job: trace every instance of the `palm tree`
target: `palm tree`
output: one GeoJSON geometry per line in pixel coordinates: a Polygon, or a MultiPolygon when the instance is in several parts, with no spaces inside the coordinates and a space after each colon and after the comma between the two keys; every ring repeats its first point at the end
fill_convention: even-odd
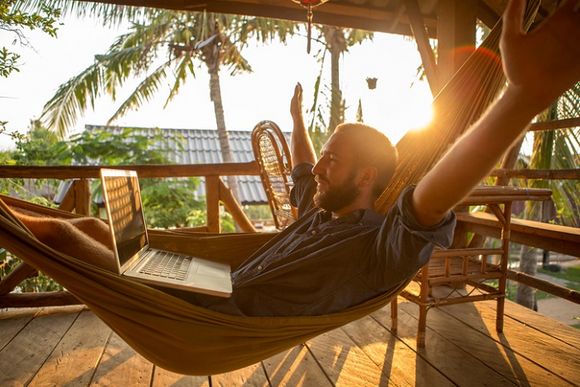
{"type": "MultiPolygon", "coordinates": [[[[528,167],[535,169],[578,169],[578,161],[577,156],[580,149],[580,128],[576,127],[568,130],[540,131],[534,132],[533,148],[528,167]]],[[[557,223],[575,227],[580,227],[580,209],[577,200],[577,194],[580,188],[577,180],[565,180],[561,181],[547,180],[531,180],[527,182],[527,187],[551,189],[558,216],[557,223]]],[[[580,116],[580,83],[568,91],[549,108],[544,113],[540,118],[541,121],[549,121],[580,116]]],[[[536,249],[522,245],[519,271],[532,275],[536,275],[537,259],[536,249]]],[[[530,308],[536,308],[535,291],[531,288],[522,284],[518,284],[516,298],[517,302],[530,308]]],[[[524,214],[524,219],[546,220],[541,218],[542,210],[540,203],[526,203],[524,214]]]]}
{"type": "Polygon", "coordinates": [[[373,36],[373,32],[355,29],[348,29],[332,26],[321,26],[320,31],[326,45],[326,49],[329,51],[331,60],[331,93],[330,114],[328,124],[329,132],[332,133],[337,125],[344,121],[344,102],[340,85],[340,59],[343,54],[347,52],[349,48],[368,39],[372,40],[373,36]]]}
{"type": "MultiPolygon", "coordinates": [[[[201,12],[181,12],[162,10],[148,10],[140,12],[122,7],[103,6],[98,8],[108,13],[100,16],[105,20],[112,20],[116,18],[129,17],[133,23],[128,33],[119,36],[104,55],[97,55],[93,64],[60,86],[57,92],[46,104],[41,118],[49,128],[53,128],[63,136],[75,122],[79,114],[93,104],[104,92],[115,98],[117,90],[131,77],[138,77],[142,79],[138,86],[109,119],[109,123],[153,98],[160,90],[160,86],[168,81],[171,85],[165,106],[177,95],[187,80],[194,76],[198,61],[204,64],[210,76],[210,96],[213,103],[223,162],[233,162],[226,126],[220,86],[220,70],[226,66],[232,74],[251,71],[251,66],[241,52],[252,36],[263,42],[277,38],[283,41],[298,28],[295,23],[262,18],[201,12]]],[[[233,177],[228,177],[228,185],[237,195],[237,185],[233,177]]],[[[96,12],[94,8],[77,8],[77,12],[96,12]]]]}
{"type": "Polygon", "coordinates": [[[323,44],[323,48],[317,55],[321,65],[321,69],[314,86],[314,101],[311,108],[312,118],[308,130],[314,146],[318,153],[322,145],[333,132],[337,125],[344,121],[344,116],[345,104],[340,85],[340,60],[341,56],[348,52],[349,48],[357,44],[361,44],[365,40],[371,40],[374,36],[372,32],[361,30],[344,28],[324,25],[315,27],[319,30],[319,36],[316,40],[323,44]],[[321,107],[319,100],[320,95],[322,94],[321,89],[324,63],[328,52],[330,54],[331,68],[330,97],[328,120],[325,119],[326,109],[321,107]]]}

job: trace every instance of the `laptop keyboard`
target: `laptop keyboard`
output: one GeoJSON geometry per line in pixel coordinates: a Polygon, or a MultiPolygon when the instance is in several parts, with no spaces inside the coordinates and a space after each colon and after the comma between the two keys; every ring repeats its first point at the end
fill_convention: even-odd
{"type": "Polygon", "coordinates": [[[155,257],[153,257],[141,268],[140,273],[159,277],[168,278],[179,280],[185,280],[188,269],[192,259],[190,257],[174,253],[157,251],[155,257]]]}

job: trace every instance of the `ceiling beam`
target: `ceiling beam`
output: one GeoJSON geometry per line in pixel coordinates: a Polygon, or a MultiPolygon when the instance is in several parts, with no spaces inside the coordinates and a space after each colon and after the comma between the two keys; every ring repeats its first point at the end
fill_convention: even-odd
{"type": "MultiPolygon", "coordinates": [[[[195,11],[202,11],[246,15],[284,19],[302,22],[306,22],[306,10],[289,0],[176,0],[94,0],[92,2],[136,6],[141,6],[176,10],[195,11]]],[[[398,8],[391,10],[377,7],[365,6],[342,2],[332,2],[332,1],[315,8],[314,13],[314,22],[348,28],[354,28],[380,32],[393,33],[407,35],[411,35],[408,18],[398,12],[398,8]]],[[[434,16],[424,17],[428,35],[432,37],[436,37],[437,22],[434,16]]]]}
{"type": "Polygon", "coordinates": [[[416,0],[405,0],[404,2],[411,25],[411,28],[415,38],[422,61],[430,88],[433,96],[437,94],[439,90],[440,84],[438,80],[437,65],[434,53],[430,45],[423,20],[416,0]]]}

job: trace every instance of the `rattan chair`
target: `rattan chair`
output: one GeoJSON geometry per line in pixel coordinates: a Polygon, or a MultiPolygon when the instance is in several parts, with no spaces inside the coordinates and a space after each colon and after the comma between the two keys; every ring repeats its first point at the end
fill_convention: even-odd
{"type": "Polygon", "coordinates": [[[261,121],[254,128],[252,134],[252,145],[255,158],[259,165],[261,178],[273,216],[275,227],[278,229],[283,229],[296,220],[297,216],[296,209],[291,206],[290,201],[290,193],[291,183],[290,176],[292,168],[292,164],[290,152],[288,145],[283,133],[275,123],[271,121],[261,121]]]}

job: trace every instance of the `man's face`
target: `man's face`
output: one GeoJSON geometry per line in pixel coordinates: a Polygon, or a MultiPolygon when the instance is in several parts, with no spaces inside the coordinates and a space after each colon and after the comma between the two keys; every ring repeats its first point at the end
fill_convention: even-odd
{"type": "Polygon", "coordinates": [[[314,196],[314,202],[317,207],[322,208],[328,211],[337,211],[351,204],[358,196],[360,192],[356,184],[357,171],[355,167],[355,156],[352,148],[348,148],[348,138],[340,132],[332,135],[323,147],[319,160],[313,168],[312,172],[315,176],[317,184],[317,190],[314,196]]]}

